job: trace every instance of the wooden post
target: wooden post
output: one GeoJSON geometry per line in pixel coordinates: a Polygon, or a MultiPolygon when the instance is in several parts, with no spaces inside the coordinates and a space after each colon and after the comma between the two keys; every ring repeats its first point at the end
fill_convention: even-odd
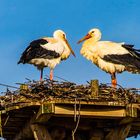
{"type": "MultiPolygon", "coordinates": [[[[30,123],[29,121],[26,125],[25,123],[25,127],[22,129],[20,131],[15,137],[14,140],[18,140],[27,139],[32,139],[33,138],[33,134],[31,128],[30,127],[30,123]]],[[[20,129],[20,128],[19,127],[19,129],[20,129]]]]}
{"type": "Polygon", "coordinates": [[[105,140],[125,140],[126,139],[131,127],[131,124],[126,124],[128,125],[122,125],[111,130],[107,136],[106,135],[105,140]]]}
{"type": "Polygon", "coordinates": [[[120,122],[119,125],[129,124],[133,122],[134,120],[134,118],[132,117],[127,117],[123,118],[120,122]]]}
{"type": "Polygon", "coordinates": [[[133,104],[128,104],[126,107],[126,112],[127,114],[126,115],[130,117],[137,117],[137,109],[134,105],[133,107],[133,104]]]}
{"type": "MultiPolygon", "coordinates": [[[[41,106],[37,114],[36,114],[32,117],[31,118],[25,125],[21,130],[15,137],[14,140],[20,140],[24,138],[25,139],[32,139],[30,138],[35,137],[35,140],[45,140],[40,138],[44,137],[48,137],[49,138],[49,134],[47,130],[47,128],[45,128],[45,127],[41,125],[37,125],[37,122],[41,123],[43,122],[47,122],[50,118],[52,114],[51,115],[52,111],[52,107],[51,104],[46,104],[48,105],[41,105],[41,106]]],[[[51,140],[53,139],[45,139],[47,140],[51,140]]]]}
{"type": "Polygon", "coordinates": [[[44,104],[46,105],[43,104],[41,105],[34,121],[35,122],[42,122],[40,123],[45,122],[47,122],[51,117],[54,112],[54,104],[50,103],[52,104],[44,104]]]}
{"type": "Polygon", "coordinates": [[[26,90],[30,90],[29,89],[28,85],[24,84],[21,84],[20,87],[20,91],[24,90],[28,91],[26,90]]]}
{"type": "Polygon", "coordinates": [[[52,140],[52,139],[46,127],[42,125],[38,124],[32,124],[31,127],[35,140],[52,140]]]}
{"type": "Polygon", "coordinates": [[[99,90],[99,84],[98,80],[91,80],[91,96],[92,98],[96,98],[98,96],[99,90]]]}

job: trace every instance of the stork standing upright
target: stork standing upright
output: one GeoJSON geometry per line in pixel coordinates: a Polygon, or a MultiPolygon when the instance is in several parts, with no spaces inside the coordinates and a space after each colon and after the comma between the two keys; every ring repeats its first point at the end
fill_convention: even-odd
{"type": "Polygon", "coordinates": [[[75,56],[74,52],[70,46],[66,38],[66,37],[65,33],[61,30],[56,30],[53,35],[53,37],[46,37],[32,41],[28,47],[25,50],[22,54],[20,59],[18,63],[18,64],[21,63],[26,64],[24,63],[32,64],[38,68],[41,72],[40,80],[42,80],[43,76],[43,71],[44,67],[49,67],[50,69],[50,80],[53,80],[53,70],[57,64],[58,64],[63,60],[67,59],[70,55],[71,53],[75,56]]]}
{"type": "Polygon", "coordinates": [[[116,87],[117,83],[116,77],[116,73],[120,73],[124,71],[127,71],[133,73],[140,73],[140,50],[137,50],[132,47],[135,45],[130,45],[123,43],[119,43],[108,41],[100,41],[101,37],[101,33],[99,29],[95,28],[89,31],[87,35],[77,42],[80,43],[85,40],[80,51],[80,52],[83,56],[89,60],[101,69],[111,75],[111,82],[113,87],[116,87]]]}

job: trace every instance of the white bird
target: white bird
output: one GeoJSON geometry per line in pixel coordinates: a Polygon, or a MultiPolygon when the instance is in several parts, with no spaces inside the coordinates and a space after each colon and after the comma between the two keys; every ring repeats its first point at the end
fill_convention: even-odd
{"type": "Polygon", "coordinates": [[[108,41],[100,41],[101,37],[101,33],[99,29],[95,28],[89,31],[87,35],[77,42],[79,43],[85,40],[80,51],[80,52],[83,56],[89,60],[101,69],[111,75],[111,80],[113,88],[114,87],[116,87],[117,83],[116,77],[116,73],[120,73],[124,71],[127,71],[133,73],[140,73],[140,50],[137,50],[132,47],[135,45],[130,45],[123,43],[119,43],[108,41]]]}
{"type": "Polygon", "coordinates": [[[20,59],[18,63],[18,64],[21,63],[26,64],[24,63],[32,64],[38,68],[41,72],[40,80],[42,80],[43,75],[43,71],[44,67],[49,67],[50,69],[50,80],[53,80],[53,70],[57,64],[58,64],[63,60],[67,59],[70,55],[71,53],[75,56],[74,52],[70,46],[66,38],[66,37],[65,33],[61,30],[57,30],[53,33],[53,37],[46,37],[42,38],[32,41],[28,47],[25,50],[22,54],[20,59]]]}

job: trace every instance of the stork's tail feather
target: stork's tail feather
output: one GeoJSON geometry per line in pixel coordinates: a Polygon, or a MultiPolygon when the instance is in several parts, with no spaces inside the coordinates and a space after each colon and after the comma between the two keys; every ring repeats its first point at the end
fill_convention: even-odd
{"type": "Polygon", "coordinates": [[[134,45],[124,44],[121,46],[123,47],[129,51],[129,54],[130,52],[132,56],[133,56],[140,61],[140,50],[132,48],[134,47],[134,45]]]}
{"type": "Polygon", "coordinates": [[[134,51],[138,53],[139,51],[140,53],[140,49],[136,49],[135,50],[134,45],[126,44],[124,44],[121,46],[125,48],[129,51],[134,51]]]}
{"type": "Polygon", "coordinates": [[[122,47],[130,49],[133,49],[134,45],[128,44],[122,44],[122,47]]]}
{"type": "Polygon", "coordinates": [[[128,60],[129,64],[127,63],[125,66],[125,67],[127,71],[132,73],[135,74],[140,74],[140,59],[139,61],[138,57],[131,57],[128,59],[129,61],[128,60]]]}
{"type": "Polygon", "coordinates": [[[22,63],[25,64],[25,61],[22,59],[21,59],[16,63],[18,64],[22,63]]]}
{"type": "Polygon", "coordinates": [[[127,67],[126,68],[127,71],[132,73],[135,74],[140,74],[140,69],[127,67]]]}
{"type": "Polygon", "coordinates": [[[20,60],[16,63],[18,64],[22,63],[20,60]]]}

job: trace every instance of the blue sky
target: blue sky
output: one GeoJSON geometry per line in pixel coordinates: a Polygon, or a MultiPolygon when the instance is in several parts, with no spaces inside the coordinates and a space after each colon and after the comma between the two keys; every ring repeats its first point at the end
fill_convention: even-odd
{"type": "MultiPolygon", "coordinates": [[[[81,56],[79,52],[82,44],[78,45],[75,43],[88,32],[88,30],[95,27],[100,29],[102,32],[102,40],[109,40],[119,42],[125,42],[130,44],[134,44],[136,48],[140,49],[140,1],[138,0],[68,0],[42,0],[38,1],[32,0],[11,0],[0,0],[0,43],[1,41],[0,50],[0,62],[1,66],[0,73],[0,83],[18,86],[14,84],[17,82],[24,82],[26,78],[38,80],[40,75],[39,71],[34,67],[30,65],[17,65],[17,61],[19,60],[21,54],[28,45],[30,41],[41,37],[48,36],[52,36],[53,31],[57,29],[61,29],[65,31],[68,40],[76,54],[76,59],[72,56],[66,61],[57,66],[54,72],[54,75],[61,77],[70,81],[75,82],[79,84],[84,84],[92,79],[98,79],[100,83],[110,83],[110,75],[100,70],[94,65],[81,56]]],[[[136,75],[125,72],[118,75],[118,83],[124,87],[140,87],[140,75],[136,75]]],[[[45,68],[44,76],[49,74],[49,70],[45,68]]],[[[0,87],[1,91],[4,87],[0,87]]]]}

